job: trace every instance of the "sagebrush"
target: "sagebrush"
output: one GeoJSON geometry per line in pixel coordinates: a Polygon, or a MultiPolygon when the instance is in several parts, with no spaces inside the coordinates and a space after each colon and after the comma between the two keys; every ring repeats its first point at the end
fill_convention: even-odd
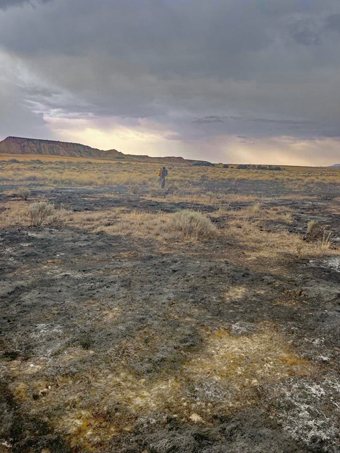
{"type": "Polygon", "coordinates": [[[190,210],[183,210],[175,213],[171,216],[168,228],[173,231],[177,231],[181,233],[186,237],[207,238],[216,235],[218,231],[216,227],[207,216],[199,212],[190,210]]]}
{"type": "Polygon", "coordinates": [[[22,200],[27,200],[30,194],[29,188],[28,190],[26,187],[22,187],[18,189],[18,193],[19,197],[21,197],[22,200]]]}
{"type": "Polygon", "coordinates": [[[52,204],[45,202],[34,202],[36,203],[32,203],[29,207],[28,213],[31,225],[34,226],[41,226],[48,218],[54,214],[55,210],[54,206],[52,204]]]}

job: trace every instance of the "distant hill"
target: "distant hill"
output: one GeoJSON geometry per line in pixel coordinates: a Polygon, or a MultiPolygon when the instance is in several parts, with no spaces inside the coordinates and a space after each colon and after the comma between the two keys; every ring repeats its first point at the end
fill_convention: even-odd
{"type": "Polygon", "coordinates": [[[141,155],[123,154],[125,160],[129,160],[133,161],[144,162],[163,163],[167,163],[169,164],[171,163],[188,164],[193,162],[182,157],[169,156],[165,157],[152,157],[145,155],[141,155]]]}
{"type": "Polygon", "coordinates": [[[8,137],[0,143],[0,153],[11,154],[21,154],[48,155],[61,156],[106,159],[113,159],[123,157],[123,153],[116,150],[104,151],[80,144],[47,140],[34,139],[14,137],[8,137]]]}
{"type": "Polygon", "coordinates": [[[331,167],[340,167],[340,164],[335,164],[331,167]]]}
{"type": "Polygon", "coordinates": [[[47,140],[13,137],[11,136],[0,142],[0,154],[50,155],[57,156],[63,156],[80,158],[105,159],[114,160],[119,159],[133,161],[163,163],[188,163],[190,162],[181,157],[150,157],[146,155],[128,155],[113,149],[106,151],[80,144],[74,143],[47,140]]]}

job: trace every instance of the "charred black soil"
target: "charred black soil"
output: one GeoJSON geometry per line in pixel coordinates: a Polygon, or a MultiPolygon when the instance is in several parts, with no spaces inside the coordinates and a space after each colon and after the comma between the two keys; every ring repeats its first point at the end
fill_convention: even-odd
{"type": "MultiPolygon", "coordinates": [[[[268,184],[249,181],[238,188],[238,194],[246,196],[266,192],[259,200],[260,208],[254,208],[254,202],[231,197],[226,204],[217,198],[224,189],[215,185],[216,202],[186,201],[165,192],[132,194],[125,186],[94,188],[46,188],[32,185],[29,203],[42,198],[75,215],[103,212],[167,214],[190,208],[206,213],[220,233],[210,239],[185,241],[127,232],[100,231],[67,221],[36,228],[23,225],[4,225],[0,230],[1,367],[0,452],[106,452],[145,453],[196,452],[211,453],[234,452],[340,452],[339,424],[340,418],[340,274],[337,265],[340,230],[340,213],[336,200],[326,201],[306,196],[274,199],[268,184]],[[279,250],[278,237],[303,239],[311,220],[320,223],[326,231],[332,231],[332,244],[322,252],[301,255],[300,251],[279,250]],[[248,216],[246,222],[240,215],[253,209],[267,214],[248,216]],[[262,254],[262,245],[271,239],[273,252],[262,254]],[[280,214],[286,210],[290,217],[288,221],[280,214]],[[253,227],[255,240],[249,237],[253,227]]],[[[2,216],[18,201],[18,196],[2,185],[2,216]]],[[[118,217],[106,226],[120,224],[118,217]]]]}

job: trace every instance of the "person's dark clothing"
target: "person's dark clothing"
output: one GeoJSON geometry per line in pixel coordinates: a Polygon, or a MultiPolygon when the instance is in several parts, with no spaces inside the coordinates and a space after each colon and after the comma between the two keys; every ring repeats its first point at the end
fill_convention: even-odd
{"type": "Polygon", "coordinates": [[[166,168],[164,166],[161,171],[160,178],[161,188],[165,188],[165,179],[168,174],[168,172],[166,168]]]}

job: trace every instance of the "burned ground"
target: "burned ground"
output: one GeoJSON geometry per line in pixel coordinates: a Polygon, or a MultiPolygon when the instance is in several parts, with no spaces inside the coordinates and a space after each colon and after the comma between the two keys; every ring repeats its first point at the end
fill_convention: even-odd
{"type": "MultiPolygon", "coordinates": [[[[195,197],[187,202],[187,194],[158,193],[154,188],[134,195],[127,186],[93,188],[67,187],[46,188],[33,184],[27,204],[40,199],[51,202],[65,213],[62,222],[37,228],[21,225],[5,225],[1,228],[0,287],[2,317],[1,395],[0,452],[147,452],[151,453],[190,452],[339,452],[340,388],[339,367],[340,343],[340,286],[339,261],[340,214],[337,202],[312,198],[307,192],[275,199],[270,193],[270,185],[252,180],[237,187],[238,197],[225,190],[222,183],[216,184],[210,201],[194,189],[195,197]],[[136,212],[167,215],[184,209],[198,210],[209,216],[220,234],[204,240],[169,239],[143,231],[143,222],[137,220],[138,231],[116,231],[122,219],[136,212]],[[316,221],[333,234],[330,248],[306,243],[302,253],[300,248],[310,220],[316,221]],[[90,219],[102,212],[109,217],[107,224],[101,232],[90,219]],[[257,208],[247,197],[261,192],[257,208]]],[[[2,217],[19,201],[14,186],[2,186],[2,217]]]]}

